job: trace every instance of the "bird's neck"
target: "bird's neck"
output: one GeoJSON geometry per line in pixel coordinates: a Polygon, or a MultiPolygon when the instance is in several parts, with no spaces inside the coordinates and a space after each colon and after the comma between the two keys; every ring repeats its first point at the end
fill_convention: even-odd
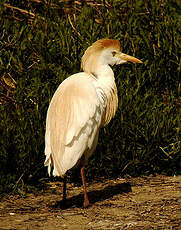
{"type": "Polygon", "coordinates": [[[94,69],[94,71],[92,71],[92,74],[96,77],[97,81],[101,82],[103,85],[107,85],[107,87],[111,87],[115,84],[115,80],[113,71],[109,65],[101,65],[97,64],[97,68],[94,69]]]}
{"type": "Polygon", "coordinates": [[[98,94],[100,94],[99,96],[103,99],[104,103],[104,107],[103,124],[104,125],[108,124],[109,122],[115,114],[118,104],[117,87],[116,87],[114,75],[113,71],[109,65],[101,65],[93,72],[92,73],[96,79],[96,86],[98,94]]]}

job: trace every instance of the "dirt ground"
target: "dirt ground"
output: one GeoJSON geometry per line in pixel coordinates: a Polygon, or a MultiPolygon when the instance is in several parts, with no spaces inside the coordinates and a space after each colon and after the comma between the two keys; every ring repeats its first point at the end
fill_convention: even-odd
{"type": "Polygon", "coordinates": [[[159,175],[155,177],[145,177],[109,180],[104,180],[88,184],[88,193],[91,206],[85,209],[82,208],[83,196],[82,187],[77,187],[73,184],[68,184],[68,198],[66,207],[62,205],[61,201],[62,195],[62,183],[58,182],[48,183],[45,190],[36,194],[31,193],[23,197],[17,195],[4,197],[1,201],[0,206],[0,229],[7,229],[11,230],[18,229],[24,230],[33,229],[44,229],[48,230],[59,229],[65,229],[76,230],[83,229],[87,230],[92,229],[164,229],[181,229],[181,176],[169,177],[159,175]]]}

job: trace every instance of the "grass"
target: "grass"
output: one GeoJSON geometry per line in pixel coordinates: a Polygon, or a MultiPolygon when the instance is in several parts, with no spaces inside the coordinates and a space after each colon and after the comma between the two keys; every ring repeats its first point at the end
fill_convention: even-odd
{"type": "MultiPolygon", "coordinates": [[[[0,129],[1,136],[0,143],[1,147],[0,154],[0,191],[11,191],[17,184],[26,184],[31,181],[35,181],[47,175],[43,165],[44,157],[44,139],[46,112],[53,93],[61,82],[70,75],[80,71],[80,60],[86,48],[98,39],[106,37],[117,39],[120,41],[123,52],[136,56],[143,61],[143,65],[126,64],[122,66],[114,68],[119,95],[119,108],[115,117],[107,127],[101,130],[98,146],[95,153],[91,158],[86,171],[90,179],[97,175],[102,175],[108,177],[129,174],[133,176],[154,173],[162,173],[170,175],[180,174],[181,162],[180,140],[181,102],[180,63],[181,44],[180,40],[181,30],[180,1],[164,1],[160,0],[146,2],[141,0],[129,1],[71,1],[67,2],[55,1],[23,1],[4,1],[0,5],[1,20],[0,25],[0,129]]],[[[71,177],[76,179],[76,173],[70,173],[71,177]]]]}

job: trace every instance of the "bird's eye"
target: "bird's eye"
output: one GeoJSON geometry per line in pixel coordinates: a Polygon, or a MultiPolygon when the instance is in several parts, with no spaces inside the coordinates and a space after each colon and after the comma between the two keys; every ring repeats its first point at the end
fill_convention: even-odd
{"type": "Polygon", "coordinates": [[[117,54],[116,53],[114,50],[112,53],[113,57],[117,54]]]}

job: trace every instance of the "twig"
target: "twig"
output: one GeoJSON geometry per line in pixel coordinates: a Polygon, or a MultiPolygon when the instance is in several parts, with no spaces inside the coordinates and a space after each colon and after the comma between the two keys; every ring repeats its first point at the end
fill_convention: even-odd
{"type": "Polygon", "coordinates": [[[23,172],[19,178],[14,186],[13,191],[13,193],[16,189],[19,183],[23,176],[24,176],[25,172],[23,172]]]}
{"type": "Polygon", "coordinates": [[[26,15],[28,15],[34,18],[35,16],[35,14],[30,12],[26,10],[24,10],[20,8],[13,6],[12,6],[8,4],[4,3],[4,6],[13,10],[16,10],[26,15]]]}
{"type": "Polygon", "coordinates": [[[68,18],[69,22],[73,29],[78,35],[79,36],[81,37],[81,34],[77,31],[72,22],[70,18],[70,15],[68,13],[68,18]]]}

